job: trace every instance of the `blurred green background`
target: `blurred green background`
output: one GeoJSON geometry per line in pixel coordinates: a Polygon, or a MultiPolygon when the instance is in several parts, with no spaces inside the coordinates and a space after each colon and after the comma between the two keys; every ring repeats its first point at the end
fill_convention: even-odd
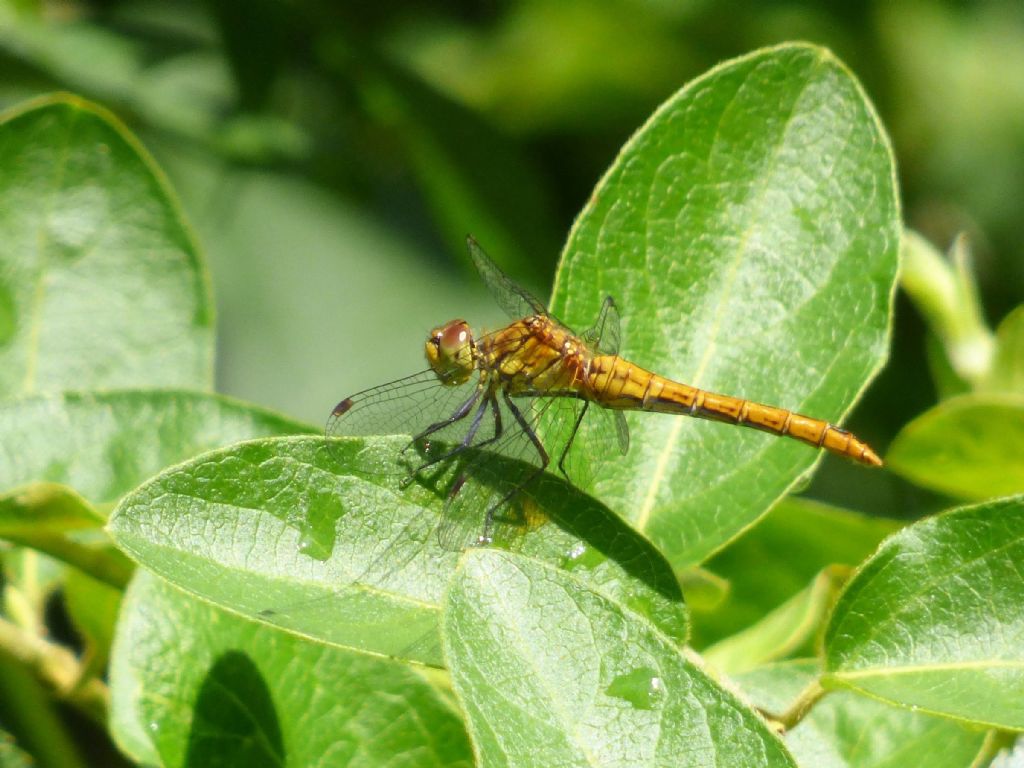
{"type": "MultiPolygon", "coordinates": [[[[137,132],[171,178],[209,259],[219,314],[218,389],[318,424],[346,394],[422,368],[422,340],[429,327],[459,315],[484,328],[502,319],[469,266],[462,239],[471,231],[512,275],[545,298],[568,227],[619,147],[660,103],[690,79],[724,59],[780,41],[802,39],[831,47],[861,79],[894,140],[907,222],[944,250],[958,231],[969,233],[987,318],[993,324],[1024,297],[1024,240],[1020,237],[1024,186],[1024,4],[1017,0],[972,3],[931,0],[859,2],[668,2],[664,0],[530,0],[482,3],[343,3],[212,0],[205,2],[44,2],[0,0],[0,102],[4,107],[57,88],[73,91],[108,106],[137,132]]],[[[892,359],[848,423],[882,451],[900,427],[937,398],[925,362],[923,324],[903,296],[899,297],[892,359]]],[[[884,473],[866,473],[828,458],[807,494],[876,513],[910,517],[933,508],[937,500],[884,473]]]]}

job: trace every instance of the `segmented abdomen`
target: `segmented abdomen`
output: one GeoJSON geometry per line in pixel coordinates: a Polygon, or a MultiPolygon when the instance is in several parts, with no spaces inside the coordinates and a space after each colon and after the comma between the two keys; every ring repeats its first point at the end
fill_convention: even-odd
{"type": "Polygon", "coordinates": [[[777,435],[789,437],[871,466],[881,466],[883,462],[869,446],[850,433],[825,421],[803,415],[781,408],[753,402],[741,398],[710,392],[661,377],[616,356],[604,355],[591,358],[586,385],[580,393],[605,407],[623,410],[639,410],[691,416],[754,428],[777,435]]]}

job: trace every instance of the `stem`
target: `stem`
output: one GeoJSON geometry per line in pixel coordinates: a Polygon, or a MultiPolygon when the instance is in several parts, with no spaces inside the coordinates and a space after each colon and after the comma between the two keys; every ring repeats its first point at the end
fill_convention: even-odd
{"type": "MultiPolygon", "coordinates": [[[[0,719],[3,723],[3,729],[13,736],[16,744],[42,766],[50,768],[87,768],[51,696],[28,670],[0,649],[0,689],[4,693],[0,705],[0,719]]],[[[4,744],[0,740],[0,754],[4,744]]]]}
{"type": "Polygon", "coordinates": [[[66,649],[25,631],[6,619],[0,618],[0,648],[24,667],[39,681],[64,701],[73,706],[102,727],[106,728],[109,694],[107,687],[98,679],[84,677],[82,667],[74,655],[66,649]]]}
{"type": "Polygon", "coordinates": [[[827,692],[816,678],[800,693],[788,709],[777,717],[773,718],[784,730],[788,731],[797,725],[811,709],[827,692]]]}
{"type": "Polygon", "coordinates": [[[15,544],[39,551],[76,568],[97,580],[123,592],[133,572],[133,565],[115,551],[100,549],[79,543],[65,536],[54,534],[44,534],[21,536],[15,533],[8,533],[2,537],[15,544]]]}
{"type": "Polygon", "coordinates": [[[969,768],[983,768],[990,765],[993,760],[1003,751],[1013,749],[1018,734],[1012,732],[1000,730],[989,730],[980,750],[974,759],[969,768]]]}

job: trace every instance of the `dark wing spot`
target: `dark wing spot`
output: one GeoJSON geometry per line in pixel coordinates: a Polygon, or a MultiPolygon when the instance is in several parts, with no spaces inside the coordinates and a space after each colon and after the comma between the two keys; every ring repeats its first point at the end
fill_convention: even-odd
{"type": "Polygon", "coordinates": [[[347,398],[335,406],[332,412],[332,415],[337,416],[343,415],[349,411],[353,405],[353,402],[351,398],[347,398]]]}

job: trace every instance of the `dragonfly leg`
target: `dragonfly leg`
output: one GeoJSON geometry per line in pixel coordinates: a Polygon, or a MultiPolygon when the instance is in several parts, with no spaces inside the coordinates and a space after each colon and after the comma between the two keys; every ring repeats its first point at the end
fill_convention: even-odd
{"type": "Polygon", "coordinates": [[[476,389],[473,393],[465,402],[461,404],[451,416],[443,420],[430,425],[424,430],[413,437],[409,444],[402,449],[403,453],[418,442],[466,417],[470,412],[480,396],[480,390],[476,389]]]}
{"type": "Polygon", "coordinates": [[[497,502],[489,507],[485,514],[484,530],[479,543],[486,544],[493,540],[492,529],[496,513],[520,491],[541,475],[550,463],[550,458],[543,445],[507,392],[503,392],[504,401],[517,422],[537,451],[542,464],[500,498],[497,502]]]}
{"type": "Polygon", "coordinates": [[[412,474],[415,475],[431,466],[449,459],[471,447],[479,449],[497,441],[503,434],[503,427],[500,412],[497,401],[493,395],[488,395],[477,411],[465,437],[458,446],[440,456],[431,459],[417,468],[412,474]],[[490,406],[494,417],[495,430],[493,435],[475,445],[472,442],[480,428],[483,418],[488,406],[490,406]]]}
{"type": "Polygon", "coordinates": [[[565,461],[571,448],[583,419],[590,405],[590,401],[586,401],[581,409],[579,414],[576,419],[571,432],[567,440],[559,458],[558,465],[559,470],[567,480],[572,481],[565,466],[565,461]]]}

